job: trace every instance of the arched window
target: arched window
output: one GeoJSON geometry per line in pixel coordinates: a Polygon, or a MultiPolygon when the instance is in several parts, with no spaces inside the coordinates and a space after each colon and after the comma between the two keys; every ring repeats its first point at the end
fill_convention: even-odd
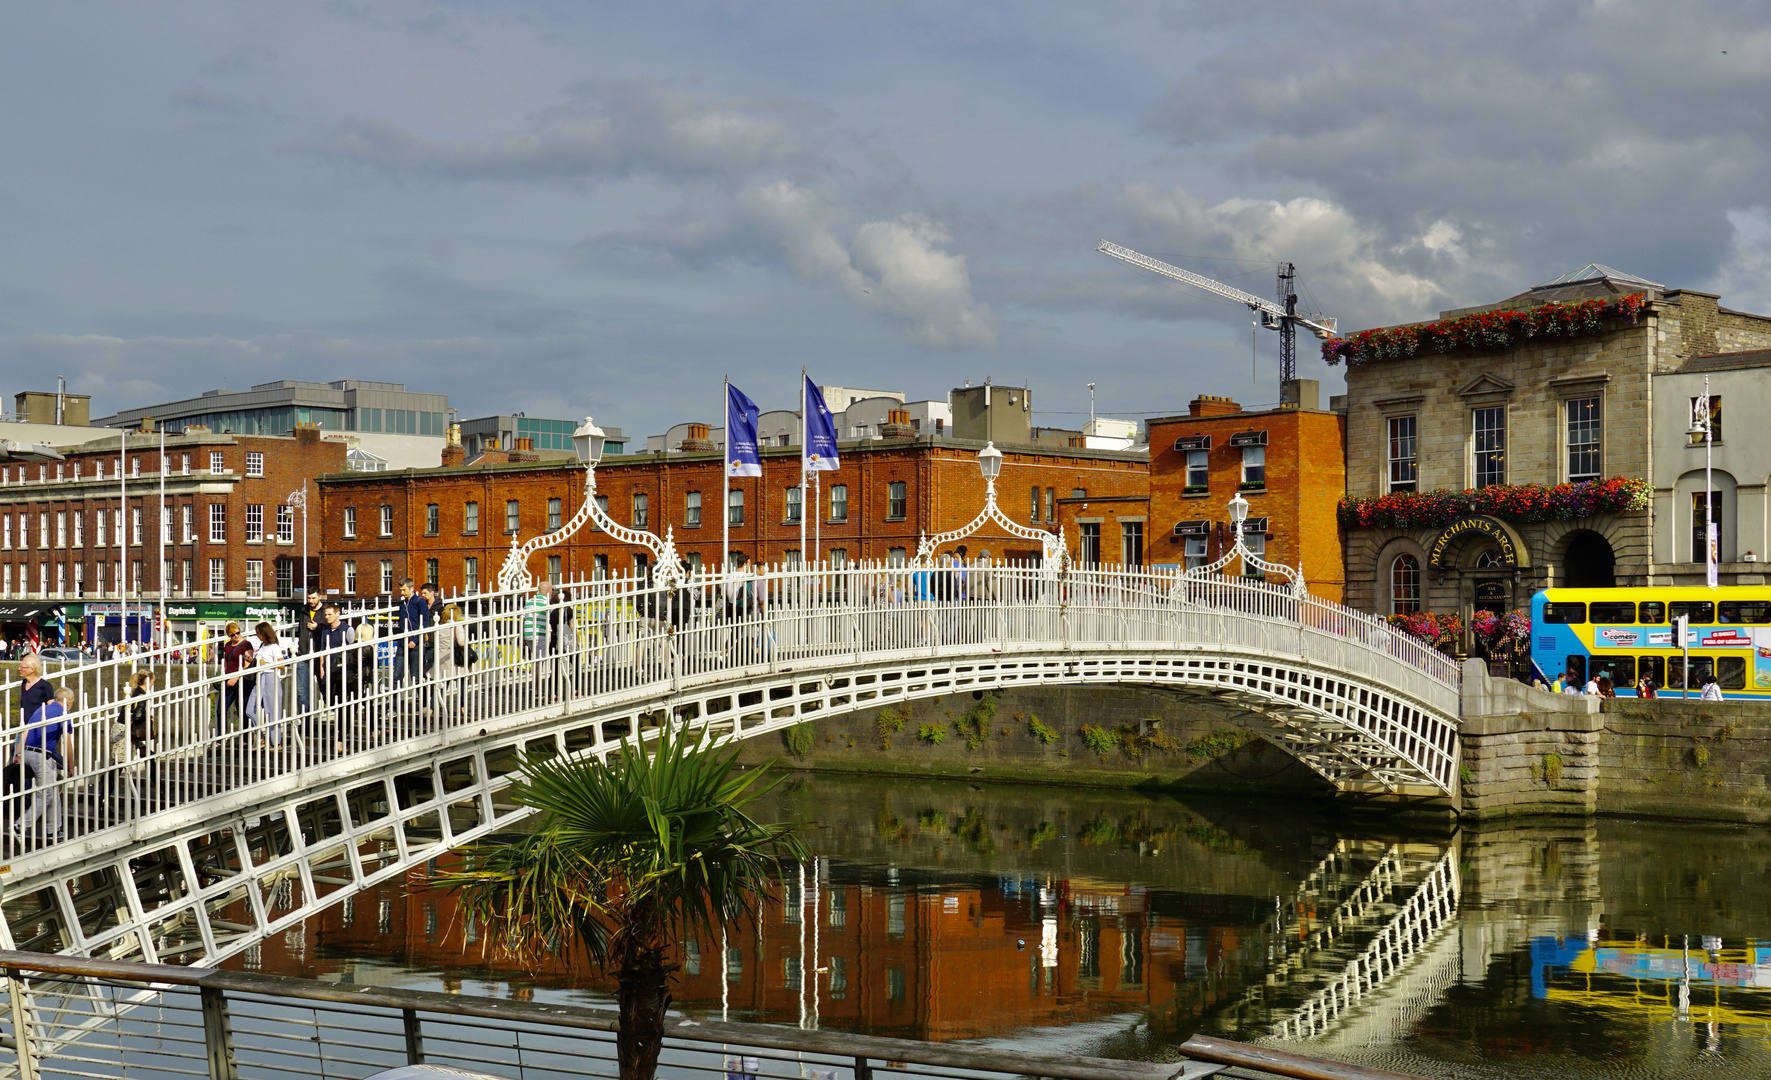
{"type": "Polygon", "coordinates": [[[1490,548],[1482,551],[1477,557],[1475,563],[1475,569],[1487,569],[1504,568],[1506,564],[1499,550],[1494,548],[1490,548]]]}
{"type": "Polygon", "coordinates": [[[1400,614],[1415,612],[1421,609],[1421,573],[1419,561],[1412,554],[1404,553],[1396,556],[1391,565],[1391,605],[1393,613],[1400,614]]]}

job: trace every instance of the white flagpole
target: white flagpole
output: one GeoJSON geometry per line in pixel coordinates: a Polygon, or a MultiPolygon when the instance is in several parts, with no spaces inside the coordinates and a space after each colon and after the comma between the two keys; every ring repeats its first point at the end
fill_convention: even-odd
{"type": "Polygon", "coordinates": [[[808,504],[807,475],[808,477],[807,460],[809,433],[809,402],[806,390],[807,386],[806,371],[802,366],[801,393],[801,417],[802,423],[801,456],[801,482],[800,486],[801,506],[800,536],[801,544],[801,568],[803,573],[808,563],[806,510],[808,504]]]}
{"type": "Polygon", "coordinates": [[[718,511],[722,519],[722,560],[720,568],[722,579],[729,569],[729,487],[731,480],[731,470],[730,466],[732,442],[734,433],[731,421],[729,374],[725,379],[721,405],[724,433],[722,452],[722,483],[718,511]]]}

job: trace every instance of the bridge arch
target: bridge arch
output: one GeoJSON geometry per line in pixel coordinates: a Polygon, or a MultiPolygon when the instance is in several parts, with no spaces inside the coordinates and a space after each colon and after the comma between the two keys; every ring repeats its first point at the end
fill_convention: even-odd
{"type": "MultiPolygon", "coordinates": [[[[459,716],[450,686],[438,681],[379,686],[366,716],[392,737],[366,739],[335,755],[329,745],[295,747],[300,717],[289,719],[289,751],[211,732],[210,676],[163,690],[168,735],[188,713],[187,742],[171,741],[156,767],[183,769],[180,793],[59,843],[15,855],[0,945],[164,961],[214,963],[353,893],[396,877],[440,852],[507,827],[522,814],[503,794],[524,753],[603,754],[668,722],[715,742],[754,738],[821,716],[965,692],[1024,686],[1142,685],[1208,700],[1346,792],[1442,798],[1453,790],[1457,760],[1455,667],[1372,617],[1251,581],[1185,581],[1159,571],[1085,573],[1062,579],[1033,568],[970,584],[991,597],[961,604],[873,603],[876,582],[830,573],[814,603],[798,592],[807,575],[788,570],[754,579],[757,609],[741,618],[697,619],[682,595],[631,581],[615,594],[600,582],[564,600],[594,624],[563,657],[542,659],[513,647],[523,625],[515,609],[483,604],[478,645],[486,658],[476,716],[459,716]]],[[[80,797],[69,780],[60,791],[76,806],[80,797]]]]}

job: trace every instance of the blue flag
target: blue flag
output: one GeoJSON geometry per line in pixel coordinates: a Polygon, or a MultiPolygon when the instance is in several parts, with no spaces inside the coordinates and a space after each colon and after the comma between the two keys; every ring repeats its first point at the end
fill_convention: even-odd
{"type": "Polygon", "coordinates": [[[806,439],[803,451],[805,467],[807,471],[834,471],[840,469],[836,425],[819,388],[805,375],[803,395],[806,439]]]}
{"type": "Polygon", "coordinates": [[[736,387],[728,383],[725,432],[725,459],[727,476],[762,476],[762,470],[757,430],[759,407],[736,387]]]}

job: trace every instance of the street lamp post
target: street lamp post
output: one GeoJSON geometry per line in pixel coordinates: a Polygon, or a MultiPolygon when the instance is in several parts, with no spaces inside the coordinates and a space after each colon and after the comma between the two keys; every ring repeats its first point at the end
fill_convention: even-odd
{"type": "Polygon", "coordinates": [[[1705,521],[1704,539],[1705,543],[1706,583],[1710,589],[1719,588],[1719,567],[1718,532],[1715,517],[1712,467],[1713,425],[1709,379],[1707,374],[1704,379],[1704,393],[1694,404],[1692,424],[1687,434],[1694,437],[1701,435],[1704,441],[1705,455],[1705,489],[1704,493],[1705,521]]]}
{"type": "Polygon", "coordinates": [[[1244,540],[1244,529],[1249,503],[1238,493],[1227,503],[1233,531],[1233,544],[1213,563],[1184,570],[1183,580],[1202,580],[1220,571],[1232,561],[1240,558],[1245,566],[1267,573],[1274,573],[1286,578],[1293,596],[1302,597],[1307,591],[1301,565],[1296,569],[1268,561],[1246,547],[1244,540]]]}
{"type": "Polygon", "coordinates": [[[607,516],[597,501],[595,470],[602,457],[606,438],[605,433],[588,416],[572,435],[576,453],[585,466],[585,495],[583,503],[573,517],[560,528],[533,538],[520,546],[513,535],[511,549],[499,573],[499,587],[505,592],[525,590],[534,586],[527,568],[529,558],[537,551],[563,542],[589,521],[618,541],[647,549],[652,555],[658,584],[670,587],[680,583],[683,576],[674,542],[673,527],[667,526],[663,539],[650,532],[622,527],[607,516]]]}
{"type": "Polygon", "coordinates": [[[1018,538],[1040,541],[1045,568],[1056,571],[1068,562],[1068,554],[1060,535],[1023,526],[1004,515],[997,504],[996,481],[1001,472],[1003,455],[988,441],[986,447],[978,453],[978,465],[986,486],[986,505],[971,522],[961,528],[931,537],[924,533],[920,539],[915,559],[917,565],[927,565],[942,545],[956,542],[979,531],[987,523],[993,521],[1003,530],[1018,538]]]}
{"type": "Polygon", "coordinates": [[[302,520],[302,537],[301,580],[299,586],[292,591],[295,598],[304,600],[309,586],[308,559],[308,508],[307,485],[305,479],[302,488],[286,496],[289,506],[301,510],[302,520]]]}

